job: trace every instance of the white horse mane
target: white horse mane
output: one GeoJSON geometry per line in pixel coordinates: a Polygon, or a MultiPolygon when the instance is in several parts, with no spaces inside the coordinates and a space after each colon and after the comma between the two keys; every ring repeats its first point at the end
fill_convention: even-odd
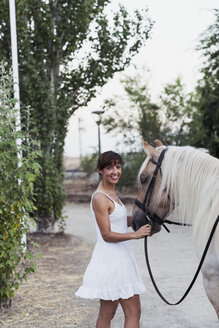
{"type": "Polygon", "coordinates": [[[170,146],[165,154],[165,159],[162,164],[162,180],[160,192],[166,188],[168,194],[178,208],[179,219],[183,222],[193,222],[193,230],[198,246],[202,247],[202,244],[205,243],[206,239],[209,235],[212,226],[219,213],[219,160],[202,151],[189,146],[183,147],[170,146]]]}
{"type": "MultiPolygon", "coordinates": [[[[162,180],[160,190],[157,199],[157,204],[164,189],[177,208],[177,220],[186,223],[193,223],[193,232],[196,243],[199,249],[202,249],[210,233],[211,228],[219,213],[219,160],[211,156],[202,150],[187,146],[183,147],[169,146],[161,166],[162,174],[162,180]]],[[[150,158],[146,158],[139,171],[138,178],[138,183],[140,178],[141,173],[146,166],[150,158]]],[[[156,149],[164,148],[163,146],[156,149]]]]}

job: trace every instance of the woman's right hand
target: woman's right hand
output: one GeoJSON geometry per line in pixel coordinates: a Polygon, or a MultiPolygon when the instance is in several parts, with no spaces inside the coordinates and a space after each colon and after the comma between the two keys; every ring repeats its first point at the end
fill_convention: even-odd
{"type": "Polygon", "coordinates": [[[150,236],[151,230],[151,225],[147,224],[148,225],[144,225],[138,229],[138,230],[134,232],[135,236],[134,239],[138,239],[142,238],[146,236],[150,236]]]}

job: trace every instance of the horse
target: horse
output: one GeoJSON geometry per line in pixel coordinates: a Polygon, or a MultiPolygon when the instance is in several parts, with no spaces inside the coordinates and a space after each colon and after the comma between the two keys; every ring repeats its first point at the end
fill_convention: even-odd
{"type": "MultiPolygon", "coordinates": [[[[173,210],[177,209],[180,222],[184,224],[192,223],[193,237],[193,241],[198,258],[200,259],[206,244],[212,228],[219,214],[219,160],[206,152],[189,146],[173,146],[165,147],[161,141],[157,139],[155,148],[143,140],[144,150],[147,156],[140,169],[138,176],[138,191],[136,203],[133,208],[132,215],[132,226],[135,231],[146,223],[146,219],[143,204],[147,199],[147,214],[159,219],[151,222],[152,228],[151,235],[160,231],[162,224],[173,210]],[[162,151],[163,160],[158,169],[157,176],[153,182],[153,187],[151,188],[151,183],[155,169],[162,151]],[[147,189],[151,189],[149,193],[147,189]]],[[[219,318],[219,228],[217,226],[201,270],[203,278],[203,283],[205,291],[219,318]]]]}

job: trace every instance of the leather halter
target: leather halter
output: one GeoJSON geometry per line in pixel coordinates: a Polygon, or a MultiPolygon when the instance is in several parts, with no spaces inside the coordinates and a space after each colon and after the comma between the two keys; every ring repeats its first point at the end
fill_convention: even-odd
{"type": "MultiPolygon", "coordinates": [[[[145,213],[146,223],[150,224],[155,223],[160,224],[158,225],[163,225],[165,229],[169,232],[169,229],[165,226],[164,222],[157,214],[153,213],[149,210],[150,202],[153,191],[154,186],[159,170],[161,174],[161,165],[164,158],[165,153],[168,149],[169,148],[164,148],[161,153],[159,157],[157,162],[152,159],[148,160],[153,163],[156,167],[153,173],[153,176],[151,180],[144,198],[144,200],[142,203],[137,199],[135,199],[135,204],[145,213]]],[[[168,223],[172,223],[174,222],[166,221],[168,223]]]]}

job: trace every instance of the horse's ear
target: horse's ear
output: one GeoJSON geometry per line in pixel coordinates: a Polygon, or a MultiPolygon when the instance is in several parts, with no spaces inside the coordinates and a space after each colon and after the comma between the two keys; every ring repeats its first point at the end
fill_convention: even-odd
{"type": "Polygon", "coordinates": [[[158,139],[155,140],[156,146],[157,147],[163,146],[163,143],[158,139]]]}
{"type": "Polygon", "coordinates": [[[151,157],[149,158],[154,157],[152,156],[156,154],[156,149],[149,144],[143,139],[142,138],[145,154],[146,152],[147,156],[151,157]]]}

